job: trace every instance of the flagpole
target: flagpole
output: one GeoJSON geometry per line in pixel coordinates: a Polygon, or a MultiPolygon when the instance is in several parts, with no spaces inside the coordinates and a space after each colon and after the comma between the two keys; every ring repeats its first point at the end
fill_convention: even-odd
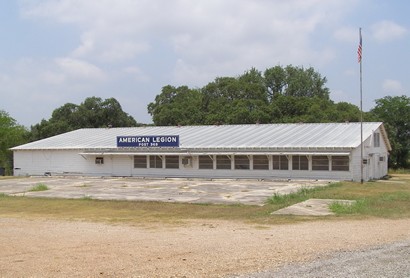
{"type": "Polygon", "coordinates": [[[363,159],[363,147],[364,149],[363,142],[363,118],[362,99],[362,41],[361,28],[359,28],[359,34],[360,40],[358,52],[358,57],[360,64],[360,122],[361,142],[361,183],[362,185],[364,180],[363,175],[363,166],[364,168],[363,159]]]}

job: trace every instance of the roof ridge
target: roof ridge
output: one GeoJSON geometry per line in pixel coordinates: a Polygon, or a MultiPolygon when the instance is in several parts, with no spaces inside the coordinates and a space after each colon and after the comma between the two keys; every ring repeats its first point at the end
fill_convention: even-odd
{"type": "MultiPolygon", "coordinates": [[[[286,125],[343,125],[360,124],[360,122],[342,122],[310,123],[305,123],[302,122],[298,123],[271,123],[249,124],[222,124],[218,125],[214,124],[204,125],[184,125],[156,126],[156,125],[129,127],[111,127],[89,128],[81,128],[76,130],[94,130],[101,129],[99,130],[121,129],[150,128],[175,128],[198,127],[225,127],[248,126],[263,126],[286,125]]],[[[376,121],[374,122],[363,122],[363,124],[382,124],[383,122],[376,121]]]]}

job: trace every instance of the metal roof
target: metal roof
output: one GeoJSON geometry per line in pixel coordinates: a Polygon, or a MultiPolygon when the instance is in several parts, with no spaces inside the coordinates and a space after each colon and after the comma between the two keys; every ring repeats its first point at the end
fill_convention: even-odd
{"type": "MultiPolygon", "coordinates": [[[[168,135],[180,135],[180,149],[194,149],[198,150],[217,149],[274,149],[278,150],[295,149],[342,149],[355,148],[360,145],[360,123],[301,123],[299,124],[264,124],[242,125],[196,126],[155,126],[124,128],[104,128],[80,129],[12,148],[12,150],[80,149],[84,150],[117,149],[116,136],[145,136],[168,135]]],[[[383,126],[382,122],[363,123],[363,140],[369,138],[376,129],[381,128],[382,136],[389,150],[390,144],[383,126]]],[[[152,151],[157,148],[138,148],[138,151],[152,151]]]]}

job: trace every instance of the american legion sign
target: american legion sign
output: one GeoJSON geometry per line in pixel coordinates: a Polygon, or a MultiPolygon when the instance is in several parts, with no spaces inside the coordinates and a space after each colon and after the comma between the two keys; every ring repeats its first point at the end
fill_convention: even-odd
{"type": "Polygon", "coordinates": [[[165,136],[117,136],[117,147],[179,147],[179,135],[171,135],[165,136]]]}

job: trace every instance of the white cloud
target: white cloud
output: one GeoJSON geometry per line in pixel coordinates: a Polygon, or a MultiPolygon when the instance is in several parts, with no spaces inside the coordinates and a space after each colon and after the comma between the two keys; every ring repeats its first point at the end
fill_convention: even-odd
{"type": "Polygon", "coordinates": [[[382,86],[383,87],[383,91],[388,94],[399,94],[403,92],[403,87],[400,81],[391,79],[387,79],[383,81],[382,86]]]}
{"type": "Polygon", "coordinates": [[[116,37],[115,35],[109,38],[102,34],[98,34],[97,32],[91,32],[89,31],[82,35],[81,44],[71,53],[72,57],[92,59],[101,62],[112,63],[126,61],[135,57],[149,50],[150,46],[148,42],[133,41],[132,38],[122,37],[116,37]]]}
{"type": "Polygon", "coordinates": [[[347,27],[343,27],[336,30],[333,35],[337,40],[350,43],[358,42],[359,40],[359,35],[358,30],[357,28],[347,27]]]}
{"type": "Polygon", "coordinates": [[[401,38],[406,35],[407,31],[406,28],[403,27],[394,22],[385,20],[374,24],[371,28],[373,36],[376,40],[383,42],[389,41],[401,38]]]}
{"type": "Polygon", "coordinates": [[[356,76],[358,74],[357,71],[358,70],[351,69],[347,69],[343,72],[344,74],[345,75],[350,77],[352,76],[356,76]]]}
{"type": "Polygon", "coordinates": [[[10,76],[9,76],[5,74],[0,74],[0,84],[6,83],[6,82],[10,81],[10,76]]]}
{"type": "Polygon", "coordinates": [[[125,67],[122,71],[127,74],[131,76],[132,76],[133,79],[139,81],[143,81],[145,82],[150,80],[148,76],[138,67],[134,66],[128,66],[130,67],[125,67]]]}
{"type": "MultiPolygon", "coordinates": [[[[329,42],[335,27],[340,26],[343,16],[353,11],[358,0],[335,0],[331,1],[317,0],[195,0],[115,0],[20,0],[21,19],[33,23],[36,31],[45,32],[41,38],[53,38],[53,33],[60,28],[69,32],[64,45],[59,47],[59,42],[45,45],[53,48],[49,55],[45,49],[41,54],[41,58],[36,57],[36,51],[28,52],[34,59],[21,62],[11,75],[17,89],[31,95],[36,93],[54,97],[60,101],[59,105],[65,101],[78,102],[91,95],[105,96],[116,93],[115,97],[126,99],[130,96],[135,103],[139,102],[143,109],[135,109],[133,104],[126,103],[138,114],[146,116],[146,103],[153,100],[164,84],[183,85],[199,87],[219,76],[235,76],[252,67],[262,70],[268,67],[288,64],[326,68],[331,65],[338,53],[329,42]],[[15,73],[20,74],[18,78],[13,77],[15,73]]],[[[340,40],[349,40],[348,32],[341,30],[333,35],[340,40]]],[[[357,43],[357,33],[354,39],[357,43]]]]}
{"type": "Polygon", "coordinates": [[[46,71],[40,74],[40,76],[42,81],[49,84],[62,84],[66,80],[64,74],[50,71],[46,71]]]}
{"type": "Polygon", "coordinates": [[[123,42],[122,42],[115,42],[106,49],[101,52],[101,59],[104,61],[112,62],[119,61],[123,61],[128,59],[132,59],[134,57],[138,54],[146,51],[149,49],[149,45],[146,43],[123,42]]]}
{"type": "Polygon", "coordinates": [[[81,60],[70,58],[59,58],[55,60],[55,61],[59,68],[66,74],[71,77],[79,79],[91,79],[104,80],[106,76],[101,69],[94,65],[81,60]]]}
{"type": "MultiPolygon", "coordinates": [[[[324,64],[332,60],[334,55],[331,49],[314,47],[310,36],[322,25],[330,26],[335,23],[344,10],[351,7],[352,1],[345,0],[325,1],[315,0],[293,1],[267,1],[227,0],[223,1],[211,0],[203,1],[169,0],[147,1],[119,0],[115,2],[104,0],[93,1],[69,0],[54,1],[44,0],[23,6],[24,15],[29,18],[47,18],[59,22],[77,25],[81,33],[81,43],[71,52],[72,58],[80,58],[87,61],[113,63],[137,59],[153,50],[154,45],[159,43],[171,46],[175,56],[173,68],[177,71],[173,75],[183,79],[187,68],[192,72],[197,72],[198,81],[209,75],[214,77],[226,73],[242,71],[252,66],[262,68],[278,64],[324,64]]],[[[181,81],[193,81],[187,78],[181,81]]]]}
{"type": "Polygon", "coordinates": [[[80,45],[72,52],[72,55],[75,57],[83,57],[90,53],[94,50],[95,46],[94,39],[92,38],[87,33],[82,35],[82,41],[80,45]]]}

